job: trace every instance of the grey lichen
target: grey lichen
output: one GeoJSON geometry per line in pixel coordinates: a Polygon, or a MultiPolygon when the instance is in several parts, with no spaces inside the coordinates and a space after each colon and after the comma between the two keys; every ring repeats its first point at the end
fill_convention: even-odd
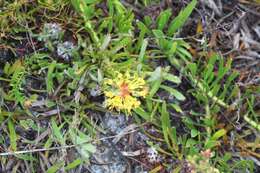
{"type": "Polygon", "coordinates": [[[75,50],[76,49],[73,43],[68,41],[64,41],[66,42],[60,43],[57,45],[57,52],[58,56],[67,61],[71,59],[73,57],[73,53],[75,50]]]}
{"type": "Polygon", "coordinates": [[[45,23],[42,31],[39,35],[38,38],[39,41],[43,41],[46,42],[51,41],[55,41],[59,40],[62,36],[63,35],[63,31],[60,25],[56,23],[45,23]]]}

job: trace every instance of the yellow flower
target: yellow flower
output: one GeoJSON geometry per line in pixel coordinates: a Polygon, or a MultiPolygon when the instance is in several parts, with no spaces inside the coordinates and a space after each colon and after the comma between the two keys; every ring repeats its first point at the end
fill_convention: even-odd
{"type": "Polygon", "coordinates": [[[113,79],[105,79],[104,82],[104,93],[106,98],[105,102],[105,106],[112,110],[112,109],[116,109],[118,111],[122,110],[126,111],[130,113],[132,109],[139,107],[141,103],[138,99],[138,97],[144,97],[146,96],[148,92],[148,88],[145,81],[142,77],[139,77],[137,73],[130,74],[127,70],[127,72],[123,74],[119,72],[116,72],[116,77],[113,79]]]}

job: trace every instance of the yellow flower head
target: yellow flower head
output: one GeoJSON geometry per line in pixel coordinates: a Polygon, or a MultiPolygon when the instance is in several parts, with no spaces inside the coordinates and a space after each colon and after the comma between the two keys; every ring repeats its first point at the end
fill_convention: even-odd
{"type": "Polygon", "coordinates": [[[110,109],[115,109],[118,111],[122,110],[126,110],[129,114],[130,113],[132,109],[139,107],[141,103],[138,99],[138,97],[144,97],[146,96],[148,92],[148,88],[145,81],[142,77],[139,77],[137,73],[131,74],[127,71],[125,74],[119,73],[121,72],[116,72],[116,77],[113,79],[105,79],[104,82],[104,93],[106,98],[105,105],[107,107],[110,109]]]}

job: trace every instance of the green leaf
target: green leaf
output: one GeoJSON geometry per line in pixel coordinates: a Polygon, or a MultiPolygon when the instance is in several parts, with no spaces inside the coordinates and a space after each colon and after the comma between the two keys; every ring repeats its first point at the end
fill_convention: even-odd
{"type": "Polygon", "coordinates": [[[54,136],[58,141],[61,145],[65,145],[65,141],[63,136],[60,131],[60,126],[59,128],[55,121],[53,117],[51,120],[51,124],[52,130],[54,136]]]}
{"type": "Polygon", "coordinates": [[[76,149],[83,158],[87,160],[90,156],[91,154],[96,152],[96,147],[90,143],[91,139],[90,136],[89,136],[78,130],[75,133],[73,129],[72,129],[69,131],[71,139],[74,145],[77,145],[76,149]]]}
{"type": "Polygon", "coordinates": [[[213,74],[214,77],[214,71],[213,73],[214,67],[214,65],[210,64],[209,63],[205,69],[205,72],[203,72],[203,75],[204,81],[207,81],[209,77],[210,78],[211,75],[213,74]]]}
{"type": "Polygon", "coordinates": [[[163,30],[165,26],[169,20],[172,13],[171,14],[171,9],[168,9],[164,11],[160,13],[160,14],[157,19],[157,29],[162,30],[163,30]]]}
{"type": "Polygon", "coordinates": [[[100,47],[101,45],[100,40],[97,34],[93,28],[91,21],[84,19],[86,20],[85,23],[85,27],[86,31],[90,34],[91,38],[96,45],[98,46],[96,47],[100,47]]]}
{"type": "Polygon", "coordinates": [[[138,29],[140,30],[137,43],[136,48],[138,50],[139,50],[143,43],[144,38],[146,34],[150,32],[150,31],[146,26],[145,24],[140,21],[138,21],[137,24],[138,29]]]}
{"type": "Polygon", "coordinates": [[[164,33],[162,32],[164,31],[158,30],[152,30],[153,33],[156,38],[160,39],[165,37],[164,33]]]}
{"type": "Polygon", "coordinates": [[[176,104],[170,104],[173,108],[174,110],[180,113],[184,113],[183,112],[180,106],[176,104]]]}
{"type": "Polygon", "coordinates": [[[180,78],[176,76],[169,73],[163,73],[163,77],[164,79],[177,84],[180,84],[181,82],[180,78]]]}
{"type": "MultiPolygon", "coordinates": [[[[224,85],[224,89],[220,96],[221,99],[224,99],[227,95],[228,89],[229,89],[232,82],[233,81],[239,76],[239,73],[237,72],[232,72],[232,74],[228,76],[228,79],[226,81],[224,85]]],[[[235,89],[235,87],[232,88],[235,89]]]]}
{"type": "Polygon", "coordinates": [[[210,149],[214,147],[218,144],[218,142],[214,140],[209,140],[205,143],[205,147],[206,149],[210,149]]]}
{"type": "Polygon", "coordinates": [[[146,105],[146,109],[147,108],[149,112],[152,112],[154,107],[153,102],[151,99],[146,99],[145,101],[146,105]]]}
{"type": "Polygon", "coordinates": [[[146,39],[144,39],[142,45],[140,52],[139,57],[138,59],[140,63],[143,63],[144,62],[145,52],[148,44],[148,40],[146,39]]]}
{"type": "Polygon", "coordinates": [[[67,171],[71,169],[75,168],[83,162],[79,159],[77,159],[67,165],[65,168],[65,171],[67,171]]]}
{"type": "Polygon", "coordinates": [[[177,134],[176,127],[172,127],[169,132],[169,136],[170,136],[172,142],[177,143],[177,134]]]}
{"type": "Polygon", "coordinates": [[[140,107],[139,107],[135,109],[134,108],[134,112],[140,116],[147,121],[151,120],[150,119],[150,114],[148,113],[140,107]]]}
{"type": "Polygon", "coordinates": [[[111,40],[111,36],[112,35],[108,34],[106,35],[105,35],[104,39],[100,48],[101,51],[105,51],[103,50],[107,49],[107,47],[108,47],[111,40]]]}
{"type": "Polygon", "coordinates": [[[56,173],[64,164],[64,162],[60,162],[56,163],[50,167],[47,171],[47,173],[56,173]]]}
{"type": "Polygon", "coordinates": [[[149,97],[152,98],[156,93],[159,89],[161,85],[161,80],[158,80],[154,82],[153,81],[152,86],[149,92],[149,97]]]}
{"type": "Polygon", "coordinates": [[[165,37],[164,33],[160,30],[152,30],[152,31],[154,35],[157,39],[157,41],[159,45],[162,50],[166,49],[169,43],[168,40],[165,39],[165,37]]]}
{"type": "Polygon", "coordinates": [[[17,71],[19,71],[24,68],[22,64],[22,63],[21,59],[16,60],[14,63],[13,63],[11,67],[8,68],[8,75],[15,73],[17,71]]]}
{"type": "Polygon", "coordinates": [[[163,102],[161,110],[161,118],[160,116],[162,130],[164,137],[164,139],[170,150],[178,155],[179,153],[178,151],[179,149],[177,145],[177,134],[176,129],[175,127],[171,127],[171,123],[170,116],[167,110],[167,106],[166,102],[163,102]]]}
{"type": "Polygon", "coordinates": [[[25,161],[30,161],[37,162],[37,159],[31,154],[17,154],[15,157],[25,161]]]}
{"type": "Polygon", "coordinates": [[[11,148],[14,152],[15,151],[17,150],[17,141],[16,143],[17,139],[17,135],[16,134],[14,125],[11,119],[9,119],[8,122],[9,135],[11,148]]]}
{"type": "Polygon", "coordinates": [[[167,91],[177,99],[181,101],[184,101],[185,100],[185,96],[181,93],[175,89],[172,88],[164,85],[162,85],[159,87],[167,91]]]}
{"type": "Polygon", "coordinates": [[[131,39],[130,37],[126,37],[124,38],[118,42],[116,44],[111,50],[112,54],[115,54],[116,53],[121,49],[125,47],[130,44],[132,40],[131,39]]]}
{"type": "Polygon", "coordinates": [[[192,56],[188,50],[187,49],[187,48],[182,47],[178,47],[177,52],[178,55],[182,58],[184,62],[188,62],[188,60],[191,61],[192,60],[192,56]]]}
{"type": "Polygon", "coordinates": [[[192,0],[192,2],[188,4],[188,5],[185,9],[181,11],[177,17],[171,22],[168,30],[168,34],[169,36],[173,36],[173,35],[178,29],[182,27],[188,18],[191,14],[197,3],[197,0],[192,0]]]}
{"type": "Polygon", "coordinates": [[[195,129],[191,129],[191,136],[192,138],[196,137],[199,133],[200,132],[195,129]]]}
{"type": "Polygon", "coordinates": [[[171,127],[170,123],[170,119],[169,114],[167,110],[167,105],[165,101],[164,101],[162,105],[161,117],[161,121],[163,126],[169,128],[171,127]]]}
{"type": "Polygon", "coordinates": [[[226,134],[226,130],[225,129],[222,129],[218,130],[218,131],[214,133],[214,135],[207,140],[205,144],[205,148],[209,148],[208,149],[215,147],[219,142],[217,140],[226,134]]]}
{"type": "Polygon", "coordinates": [[[225,129],[221,129],[216,132],[214,134],[211,138],[213,140],[218,140],[218,139],[226,134],[226,130],[225,129]]]}
{"type": "Polygon", "coordinates": [[[149,27],[153,22],[153,21],[150,16],[145,16],[144,18],[144,22],[147,27],[149,27]]]}
{"type": "Polygon", "coordinates": [[[191,71],[191,75],[194,76],[196,75],[197,71],[197,64],[195,63],[189,63],[187,66],[190,71],[191,71]]]}
{"type": "Polygon", "coordinates": [[[162,107],[160,121],[161,119],[163,133],[165,141],[166,141],[167,145],[171,147],[170,141],[168,136],[168,132],[171,127],[170,123],[170,119],[169,114],[167,110],[167,107],[166,102],[163,102],[162,107]]]}
{"type": "Polygon", "coordinates": [[[162,69],[160,66],[158,67],[151,73],[149,78],[148,78],[147,82],[153,82],[159,80],[163,79],[162,78],[162,69]]]}
{"type": "Polygon", "coordinates": [[[188,147],[192,147],[198,143],[193,139],[189,138],[186,142],[186,145],[184,146],[188,147]]]}
{"type": "Polygon", "coordinates": [[[168,55],[172,56],[176,53],[178,46],[178,42],[177,41],[173,41],[172,43],[171,41],[171,47],[170,48],[167,52],[168,55]]]}
{"type": "Polygon", "coordinates": [[[53,62],[49,65],[48,70],[46,81],[46,84],[48,93],[54,92],[53,91],[53,76],[55,75],[53,75],[56,65],[56,61],[51,61],[53,62]]]}
{"type": "Polygon", "coordinates": [[[6,64],[5,62],[4,71],[3,69],[4,74],[9,75],[10,75],[9,70],[11,66],[8,62],[6,64]]]}

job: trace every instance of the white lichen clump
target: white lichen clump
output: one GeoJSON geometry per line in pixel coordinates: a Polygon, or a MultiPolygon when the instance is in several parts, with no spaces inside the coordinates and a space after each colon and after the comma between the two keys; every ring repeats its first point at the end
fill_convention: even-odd
{"type": "Polygon", "coordinates": [[[59,56],[65,60],[68,60],[66,61],[70,60],[71,56],[72,58],[73,52],[75,49],[75,47],[73,43],[68,41],[65,42],[61,43],[60,42],[57,46],[57,52],[58,56],[59,56]]]}
{"type": "Polygon", "coordinates": [[[45,23],[43,29],[38,38],[41,41],[47,42],[50,41],[59,40],[61,37],[63,33],[63,31],[60,25],[56,23],[45,23]]]}

